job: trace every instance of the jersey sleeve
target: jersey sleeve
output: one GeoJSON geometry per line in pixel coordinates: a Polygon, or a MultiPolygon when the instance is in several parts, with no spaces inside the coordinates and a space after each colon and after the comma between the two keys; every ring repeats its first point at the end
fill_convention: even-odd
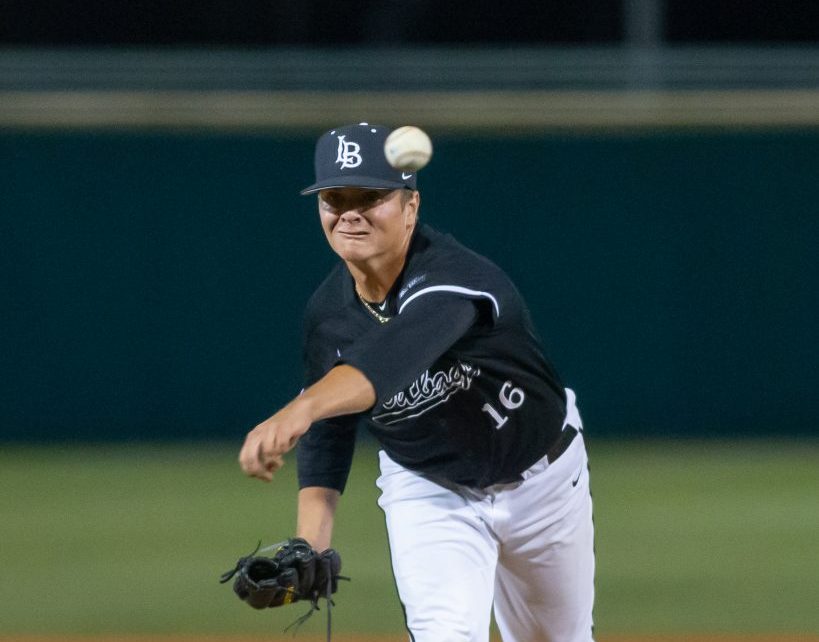
{"type": "MultiPolygon", "coordinates": [[[[357,421],[356,416],[346,416],[315,422],[300,439],[296,451],[299,487],[318,486],[335,489],[343,493],[350,470],[354,453],[357,421]]],[[[303,344],[304,374],[304,387],[311,385],[323,376],[332,364],[324,362],[321,348],[322,340],[320,327],[314,322],[315,316],[308,311],[305,320],[305,328],[303,344]]]]}
{"type": "Polygon", "coordinates": [[[460,299],[470,300],[480,312],[485,313],[485,318],[493,323],[497,321],[500,316],[500,304],[498,299],[495,295],[488,291],[451,283],[443,283],[420,288],[401,302],[399,308],[399,315],[407,310],[432,301],[438,304],[442,301],[449,301],[460,299]]]}
{"type": "Polygon", "coordinates": [[[431,365],[474,326],[479,318],[479,311],[470,299],[452,296],[430,296],[408,308],[385,325],[373,329],[342,354],[338,361],[358,368],[375,387],[378,403],[384,402],[413,381],[419,373],[431,365]]]}
{"type": "Polygon", "coordinates": [[[482,320],[494,326],[514,316],[515,295],[513,286],[501,269],[484,257],[464,247],[448,235],[434,234],[431,238],[422,240],[418,245],[419,251],[411,258],[404,279],[404,283],[398,294],[397,309],[401,316],[419,305],[424,305],[431,300],[437,304],[447,298],[459,298],[471,301],[481,314],[482,320]]]}
{"type": "Polygon", "coordinates": [[[354,452],[357,418],[349,416],[315,422],[299,441],[296,451],[299,488],[318,486],[336,489],[343,494],[350,471],[354,452]]]}

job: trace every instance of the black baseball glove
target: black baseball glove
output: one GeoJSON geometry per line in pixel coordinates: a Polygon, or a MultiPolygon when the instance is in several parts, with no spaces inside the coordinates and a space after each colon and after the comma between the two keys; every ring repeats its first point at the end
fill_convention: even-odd
{"type": "Polygon", "coordinates": [[[318,554],[303,538],[293,538],[261,550],[257,547],[252,553],[239,559],[235,567],[220,577],[220,583],[225,583],[235,576],[233,587],[235,593],[252,607],[258,609],[280,606],[308,599],[313,607],[308,614],[318,609],[318,601],[322,596],[331,601],[331,595],[336,592],[338,579],[349,579],[340,577],[341,561],[339,554],[332,548],[318,554]],[[272,557],[256,554],[272,550],[272,557]]]}

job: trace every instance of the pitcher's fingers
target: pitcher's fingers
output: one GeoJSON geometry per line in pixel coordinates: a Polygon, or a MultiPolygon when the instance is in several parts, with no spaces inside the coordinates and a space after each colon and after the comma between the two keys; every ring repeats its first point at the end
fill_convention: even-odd
{"type": "Polygon", "coordinates": [[[254,474],[252,476],[257,479],[267,482],[271,482],[274,476],[272,472],[262,469],[261,471],[254,474]]]}
{"type": "Polygon", "coordinates": [[[250,476],[255,476],[259,471],[263,471],[264,467],[261,458],[261,442],[257,434],[251,432],[247,438],[243,447],[240,452],[239,459],[240,466],[245,473],[250,476]]]}
{"type": "Polygon", "coordinates": [[[266,463],[269,460],[275,458],[281,458],[289,449],[283,439],[281,434],[281,430],[270,430],[264,437],[261,442],[261,460],[266,463]]]}
{"type": "Polygon", "coordinates": [[[277,472],[284,465],[284,461],[283,457],[279,456],[275,456],[267,459],[265,463],[265,467],[267,471],[271,474],[277,472]]]}
{"type": "Polygon", "coordinates": [[[265,462],[261,462],[258,468],[254,470],[251,476],[264,481],[268,482],[272,481],[275,472],[277,472],[284,464],[282,457],[268,458],[265,462]]]}

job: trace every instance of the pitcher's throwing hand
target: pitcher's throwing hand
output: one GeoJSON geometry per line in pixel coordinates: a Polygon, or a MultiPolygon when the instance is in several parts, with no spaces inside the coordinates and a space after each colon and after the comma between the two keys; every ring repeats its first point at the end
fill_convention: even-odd
{"type": "Polygon", "coordinates": [[[295,446],[299,439],[308,429],[312,421],[306,409],[300,406],[297,399],[249,432],[239,455],[240,464],[244,472],[249,476],[268,481],[272,480],[273,475],[283,464],[283,455],[288,452],[295,446]]]}

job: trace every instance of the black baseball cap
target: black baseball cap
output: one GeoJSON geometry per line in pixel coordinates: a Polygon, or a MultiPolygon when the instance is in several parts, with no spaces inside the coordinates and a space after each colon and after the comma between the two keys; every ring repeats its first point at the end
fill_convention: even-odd
{"type": "Polygon", "coordinates": [[[392,129],[384,126],[360,123],[335,128],[321,136],[316,144],[315,155],[315,178],[316,182],[301,191],[302,195],[312,194],[323,189],[339,187],[356,187],[378,189],[416,189],[416,173],[402,171],[389,165],[384,152],[384,144],[392,129]]]}

